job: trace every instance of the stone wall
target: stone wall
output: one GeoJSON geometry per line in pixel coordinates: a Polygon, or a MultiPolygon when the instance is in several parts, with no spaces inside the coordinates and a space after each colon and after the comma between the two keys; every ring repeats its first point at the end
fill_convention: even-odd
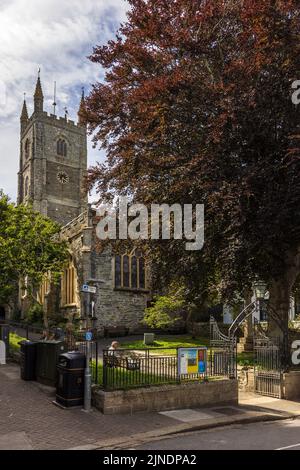
{"type": "Polygon", "coordinates": [[[114,328],[124,326],[133,331],[139,327],[144,315],[144,310],[147,304],[148,294],[128,289],[116,289],[114,286],[113,271],[113,257],[108,248],[104,252],[100,253],[93,251],[91,255],[94,266],[95,274],[96,278],[103,280],[99,287],[99,293],[96,302],[97,329],[101,331],[106,327],[114,328]]]}
{"type": "Polygon", "coordinates": [[[241,391],[248,392],[254,392],[255,387],[254,382],[254,370],[252,367],[242,366],[238,366],[237,370],[238,376],[239,388],[241,391]]]}
{"type": "Polygon", "coordinates": [[[290,371],[286,373],[283,374],[283,385],[282,389],[283,393],[283,398],[287,399],[288,400],[299,400],[300,398],[300,370],[296,370],[298,371],[290,371]]]}
{"type": "Polygon", "coordinates": [[[115,414],[126,413],[162,411],[207,406],[213,406],[223,404],[238,405],[238,381],[233,379],[231,380],[218,380],[210,382],[196,382],[177,385],[157,386],[129,390],[111,391],[106,391],[102,390],[98,387],[93,387],[93,400],[94,406],[105,414],[115,414]]]}
{"type": "MultiPolygon", "coordinates": [[[[142,291],[126,289],[116,289],[114,286],[113,256],[110,248],[106,248],[101,251],[97,244],[95,211],[89,207],[83,214],[63,228],[61,233],[63,238],[68,241],[72,258],[77,271],[78,279],[77,294],[77,307],[83,315],[91,301],[95,301],[95,322],[94,326],[98,331],[99,336],[104,334],[104,328],[109,328],[126,327],[131,333],[141,327],[141,323],[150,293],[147,291],[142,291]],[[81,286],[90,279],[94,280],[93,284],[97,287],[97,294],[80,294],[81,286]]],[[[66,315],[68,309],[64,309],[66,315]]]]}
{"type": "MultiPolygon", "coordinates": [[[[282,374],[282,398],[288,400],[300,400],[300,370],[294,370],[282,374]]],[[[255,392],[254,373],[254,369],[252,368],[242,367],[244,368],[239,367],[238,370],[239,385],[239,389],[245,392],[255,392]]]]}
{"type": "Polygon", "coordinates": [[[83,190],[83,181],[87,167],[87,151],[86,130],[72,121],[61,118],[43,112],[38,114],[34,113],[29,120],[26,128],[21,136],[20,169],[19,175],[18,198],[19,203],[25,201],[24,189],[25,179],[29,176],[29,190],[26,200],[32,200],[34,209],[63,225],[75,218],[86,208],[87,200],[86,191],[83,190]],[[57,139],[64,139],[67,144],[67,156],[57,156],[57,139]],[[56,177],[60,171],[66,173],[69,179],[65,184],[61,184],[56,177]],[[30,152],[27,159],[24,155],[24,148],[27,138],[30,143],[30,152]]]}

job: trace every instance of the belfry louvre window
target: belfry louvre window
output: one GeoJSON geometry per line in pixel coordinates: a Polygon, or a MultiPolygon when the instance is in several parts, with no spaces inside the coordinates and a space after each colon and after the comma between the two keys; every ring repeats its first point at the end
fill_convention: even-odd
{"type": "Polygon", "coordinates": [[[64,270],[61,280],[61,305],[63,306],[72,305],[76,304],[76,297],[77,279],[77,275],[76,270],[72,262],[68,268],[64,270]]]}
{"type": "Polygon", "coordinates": [[[116,255],[114,261],[114,274],[115,286],[116,288],[143,289],[147,288],[146,282],[145,265],[145,261],[141,250],[135,249],[130,254],[116,255]]]}
{"type": "Polygon", "coordinates": [[[65,140],[61,139],[60,138],[57,142],[57,155],[66,157],[67,155],[67,144],[65,140]]]}
{"type": "Polygon", "coordinates": [[[27,160],[29,158],[30,152],[30,143],[29,139],[26,139],[25,146],[25,159],[27,160]]]}

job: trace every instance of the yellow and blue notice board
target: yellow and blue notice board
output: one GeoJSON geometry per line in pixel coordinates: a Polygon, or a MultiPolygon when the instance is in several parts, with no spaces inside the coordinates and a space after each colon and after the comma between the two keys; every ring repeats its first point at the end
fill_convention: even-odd
{"type": "Polygon", "coordinates": [[[184,375],[205,374],[207,365],[207,347],[200,347],[198,348],[178,348],[178,372],[179,376],[184,375]]]}

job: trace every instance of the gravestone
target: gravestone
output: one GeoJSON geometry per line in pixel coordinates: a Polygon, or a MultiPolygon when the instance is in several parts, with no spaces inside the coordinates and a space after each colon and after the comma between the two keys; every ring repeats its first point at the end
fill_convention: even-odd
{"type": "Polygon", "coordinates": [[[4,342],[5,341],[0,341],[0,365],[5,365],[6,363],[6,346],[4,342]]]}

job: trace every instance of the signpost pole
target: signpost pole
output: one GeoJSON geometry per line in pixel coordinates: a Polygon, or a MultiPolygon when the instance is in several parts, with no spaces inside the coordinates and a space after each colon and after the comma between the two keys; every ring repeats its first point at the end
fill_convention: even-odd
{"type": "Polygon", "coordinates": [[[92,334],[88,331],[86,334],[86,366],[84,376],[84,411],[89,412],[91,411],[91,371],[90,367],[91,345],[92,334]]]}
{"type": "MultiPolygon", "coordinates": [[[[91,351],[92,331],[87,331],[85,338],[86,340],[86,365],[84,375],[84,411],[89,412],[91,411],[91,390],[92,380],[90,364],[91,351]]],[[[97,286],[91,286],[87,280],[87,283],[82,286],[81,292],[85,294],[84,299],[84,307],[86,326],[87,330],[88,330],[89,326],[90,295],[93,294],[94,296],[97,292],[97,286]]]]}

